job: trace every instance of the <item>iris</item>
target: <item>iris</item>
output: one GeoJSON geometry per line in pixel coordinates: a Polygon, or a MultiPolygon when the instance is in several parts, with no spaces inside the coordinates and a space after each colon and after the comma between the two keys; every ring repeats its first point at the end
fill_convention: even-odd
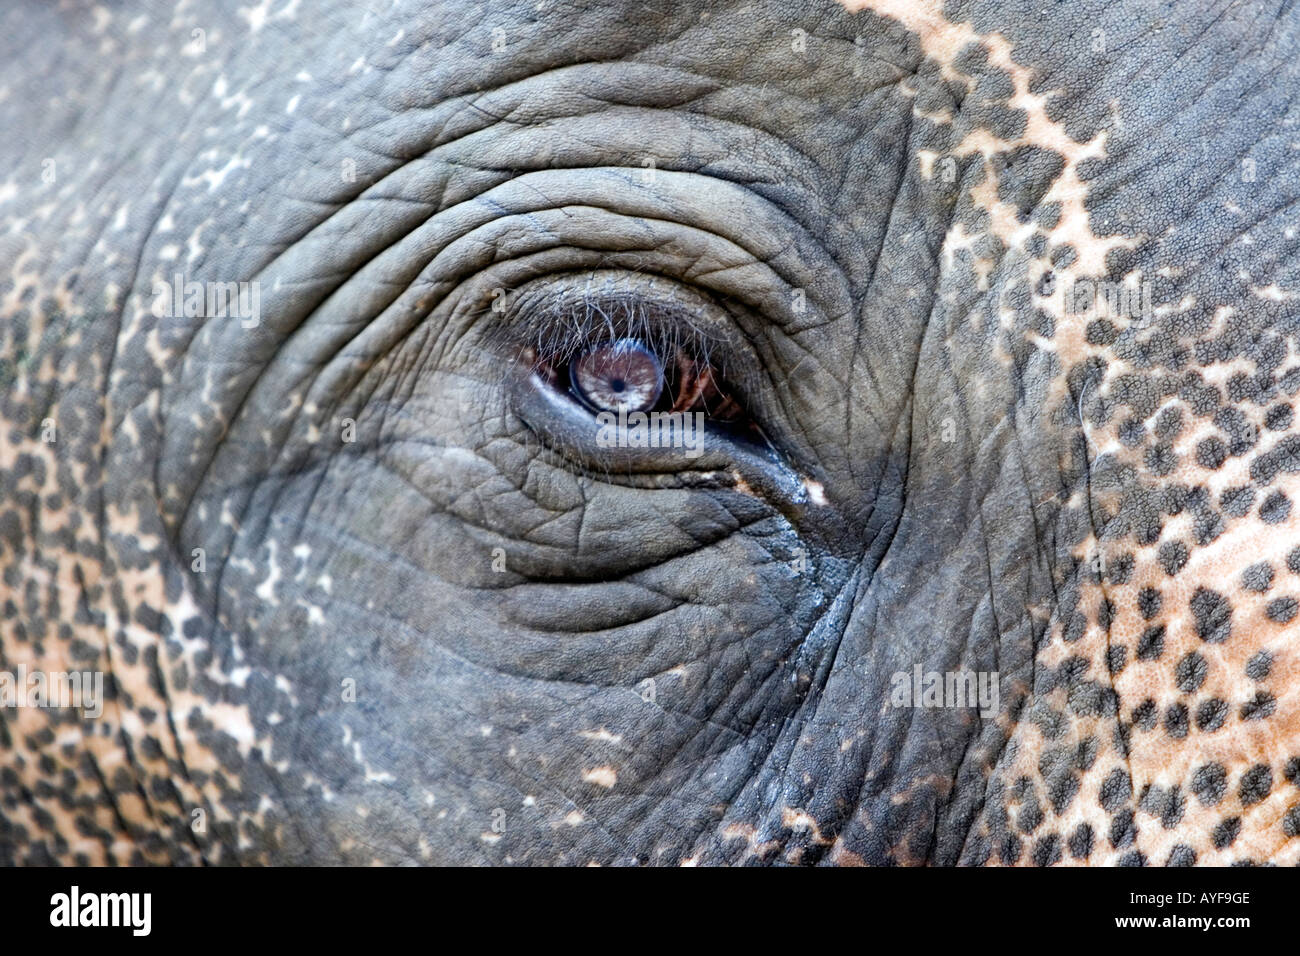
{"type": "Polygon", "coordinates": [[[592,347],[576,359],[570,367],[571,380],[575,390],[584,402],[597,411],[647,411],[656,405],[664,388],[664,370],[659,358],[637,339],[620,339],[592,347]]]}

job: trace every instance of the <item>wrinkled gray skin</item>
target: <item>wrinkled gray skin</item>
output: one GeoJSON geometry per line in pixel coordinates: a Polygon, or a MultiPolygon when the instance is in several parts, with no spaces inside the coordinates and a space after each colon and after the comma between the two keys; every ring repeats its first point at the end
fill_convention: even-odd
{"type": "Polygon", "coordinates": [[[1291,434],[1297,363],[1300,24],[1290,3],[867,4],[521,3],[195,3],[8,3],[0,17],[0,468],[0,667],[104,670],[111,696],[98,720],[68,710],[0,709],[0,862],[1073,863],[1295,862],[1299,855],[1295,496],[1300,449],[1291,434]],[[520,349],[555,336],[555,315],[576,296],[706,328],[771,447],[710,434],[702,456],[596,446],[589,412],[530,375],[520,349]],[[915,668],[998,674],[998,711],[895,706],[891,676],[915,668]],[[257,282],[260,319],[153,314],[155,282],[257,282]],[[1084,279],[1149,284],[1149,319],[1063,307],[1061,291],[1084,279]]]}

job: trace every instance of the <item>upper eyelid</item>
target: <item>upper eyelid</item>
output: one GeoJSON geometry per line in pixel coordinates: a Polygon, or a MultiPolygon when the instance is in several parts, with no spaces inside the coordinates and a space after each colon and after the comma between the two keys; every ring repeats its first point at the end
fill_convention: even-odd
{"type": "Polygon", "coordinates": [[[521,347],[562,362],[600,341],[636,338],[665,358],[680,349],[722,370],[756,371],[762,363],[730,304],[670,280],[630,273],[623,277],[593,281],[586,275],[537,278],[505,297],[505,308],[483,309],[488,338],[508,352],[521,347]]]}
{"type": "Polygon", "coordinates": [[[682,349],[705,361],[711,360],[715,353],[726,353],[727,344],[723,336],[707,331],[701,324],[679,310],[664,307],[658,303],[640,301],[632,297],[601,297],[584,298],[581,302],[566,302],[563,306],[538,309],[530,317],[531,333],[525,340],[541,354],[567,359],[600,342],[631,338],[640,340],[663,357],[682,349]]]}

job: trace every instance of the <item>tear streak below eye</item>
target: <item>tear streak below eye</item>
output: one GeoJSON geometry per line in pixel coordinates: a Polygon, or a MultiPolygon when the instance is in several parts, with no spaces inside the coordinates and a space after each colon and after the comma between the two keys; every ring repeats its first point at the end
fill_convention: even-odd
{"type": "Polygon", "coordinates": [[[583,399],[598,410],[617,411],[644,411],[653,407],[659,399],[664,383],[663,366],[656,355],[636,339],[622,339],[592,347],[571,364],[572,382],[583,399]]]}

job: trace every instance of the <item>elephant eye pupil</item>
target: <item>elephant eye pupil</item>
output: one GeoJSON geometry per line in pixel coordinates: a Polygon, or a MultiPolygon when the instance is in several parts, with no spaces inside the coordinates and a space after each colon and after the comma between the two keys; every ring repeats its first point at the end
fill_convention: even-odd
{"type": "Polygon", "coordinates": [[[664,372],[660,359],[637,339],[623,339],[591,347],[571,363],[570,374],[573,386],[579,397],[598,411],[645,411],[653,408],[660,398],[664,384],[664,372]]]}

